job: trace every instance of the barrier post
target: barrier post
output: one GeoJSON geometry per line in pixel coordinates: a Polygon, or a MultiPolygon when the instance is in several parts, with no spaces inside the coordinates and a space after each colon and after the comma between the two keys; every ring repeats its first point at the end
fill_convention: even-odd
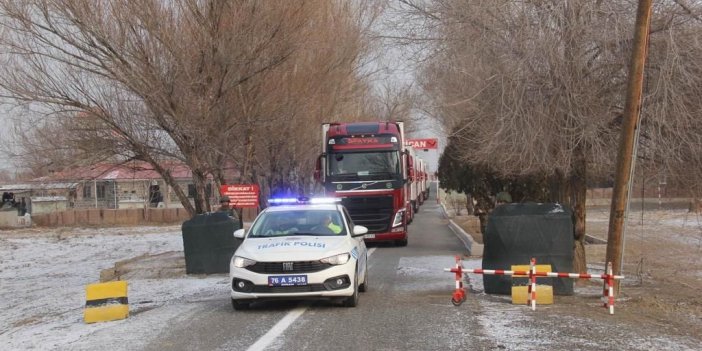
{"type": "Polygon", "coordinates": [[[456,285],[451,301],[453,305],[458,306],[462,304],[466,300],[466,296],[462,281],[463,277],[462,261],[459,255],[455,256],[456,262],[456,266],[450,270],[450,271],[455,273],[456,285]]]}
{"type": "Polygon", "coordinates": [[[532,310],[535,311],[536,301],[536,262],[535,258],[531,258],[530,262],[529,277],[530,282],[528,290],[528,299],[527,304],[530,305],[532,310]]]}
{"type": "Polygon", "coordinates": [[[604,287],[603,296],[605,300],[604,307],[608,309],[610,315],[614,315],[614,292],[613,281],[614,279],[611,262],[608,262],[607,265],[605,277],[604,282],[604,287]]]}
{"type": "Polygon", "coordinates": [[[608,309],[609,314],[614,314],[614,280],[620,280],[626,278],[621,275],[614,275],[611,262],[607,262],[606,273],[604,274],[570,273],[562,272],[537,272],[536,259],[531,257],[529,271],[521,270],[481,269],[483,268],[469,269],[463,268],[460,256],[455,256],[456,264],[454,268],[445,268],[444,271],[455,273],[456,287],[452,296],[452,303],[456,306],[461,305],[466,299],[466,293],[463,283],[463,275],[472,274],[517,276],[528,277],[530,282],[527,286],[527,304],[533,310],[535,310],[537,297],[536,292],[536,277],[543,277],[564,278],[579,279],[603,279],[603,306],[608,309]]]}

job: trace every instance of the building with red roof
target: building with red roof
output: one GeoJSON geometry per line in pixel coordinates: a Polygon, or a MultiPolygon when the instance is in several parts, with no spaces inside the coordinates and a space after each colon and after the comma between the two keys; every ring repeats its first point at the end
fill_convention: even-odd
{"type": "MultiPolygon", "coordinates": [[[[47,176],[35,179],[25,184],[4,185],[0,187],[3,192],[14,192],[17,199],[24,197],[30,202],[29,209],[30,213],[42,213],[71,208],[106,208],[110,209],[129,208],[162,207],[173,208],[183,206],[171,188],[150,164],[139,161],[131,161],[126,163],[103,163],[91,166],[76,167],[53,173],[47,176]]],[[[190,199],[195,198],[195,189],[192,179],[192,170],[184,163],[171,161],[162,163],[190,199]]],[[[206,194],[214,204],[216,194],[212,191],[215,187],[210,176],[206,185],[206,194]]],[[[232,169],[226,169],[225,174],[226,180],[234,180],[240,175],[232,169]]]]}

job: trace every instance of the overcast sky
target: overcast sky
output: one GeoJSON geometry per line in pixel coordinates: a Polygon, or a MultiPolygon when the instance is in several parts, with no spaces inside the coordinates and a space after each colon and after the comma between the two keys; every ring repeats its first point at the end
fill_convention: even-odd
{"type": "MultiPolygon", "coordinates": [[[[415,71],[410,63],[411,47],[397,47],[392,41],[386,41],[379,52],[379,60],[371,65],[371,69],[377,69],[378,73],[373,82],[376,89],[387,84],[401,86],[415,85],[415,71]]],[[[18,118],[18,114],[7,101],[0,100],[0,138],[2,142],[0,148],[0,170],[12,170],[16,167],[7,156],[8,144],[14,125],[13,121],[18,118]]],[[[419,123],[415,123],[419,128],[409,138],[439,138],[439,148],[445,147],[445,141],[438,125],[428,117],[415,112],[419,123]]],[[[434,171],[437,167],[440,150],[419,151],[419,156],[426,160],[430,170],[434,171]]],[[[381,17],[378,23],[378,31],[392,31],[393,26],[388,24],[392,20],[393,12],[386,12],[385,17],[381,17]]],[[[388,33],[393,36],[399,33],[388,33]]]]}
{"type": "MultiPolygon", "coordinates": [[[[377,63],[379,70],[378,78],[374,80],[376,88],[388,83],[403,86],[411,85],[417,87],[412,57],[417,57],[419,48],[410,46],[398,46],[394,41],[387,39],[381,48],[380,57],[377,63]]],[[[439,149],[427,151],[418,150],[418,155],[427,162],[428,170],[432,172],[438,168],[438,159],[442,150],[446,146],[446,141],[440,126],[433,119],[415,110],[414,115],[418,123],[414,123],[417,129],[409,138],[439,138],[439,149]]],[[[389,36],[403,36],[393,24],[401,15],[393,11],[386,11],[377,23],[376,31],[389,36]]],[[[407,24],[406,20],[412,20],[403,16],[400,20],[407,24]]],[[[417,24],[414,28],[420,28],[417,24]]]]}

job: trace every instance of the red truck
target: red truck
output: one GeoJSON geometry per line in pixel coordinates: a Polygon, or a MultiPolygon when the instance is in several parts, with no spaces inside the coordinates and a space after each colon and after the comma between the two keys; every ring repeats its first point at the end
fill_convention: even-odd
{"type": "Polygon", "coordinates": [[[317,163],[315,178],[323,185],[326,196],[340,197],[355,224],[367,227],[369,232],[364,239],[369,242],[391,241],[400,246],[406,246],[408,241],[407,226],[407,216],[411,208],[409,200],[408,163],[405,148],[404,127],[403,122],[361,122],[357,123],[322,123],[323,144],[322,151],[317,163]]]}

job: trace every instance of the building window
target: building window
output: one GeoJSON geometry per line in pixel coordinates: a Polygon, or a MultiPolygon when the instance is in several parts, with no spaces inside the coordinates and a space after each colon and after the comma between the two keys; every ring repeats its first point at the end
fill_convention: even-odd
{"type": "MultiPolygon", "coordinates": [[[[191,198],[195,198],[196,196],[196,189],[194,184],[188,184],[188,197],[191,198]]],[[[212,195],[212,183],[207,183],[205,189],[205,196],[209,199],[212,195]]]]}
{"type": "Polygon", "coordinates": [[[92,184],[84,184],[83,189],[83,198],[91,198],[92,196],[92,184]]]}
{"type": "Polygon", "coordinates": [[[196,193],[196,189],[194,184],[188,184],[188,197],[191,198],[195,198],[196,193]]]}
{"type": "Polygon", "coordinates": [[[97,185],[96,183],[96,188],[97,198],[102,199],[104,199],[106,194],[106,184],[104,183],[98,183],[97,185]]]}

